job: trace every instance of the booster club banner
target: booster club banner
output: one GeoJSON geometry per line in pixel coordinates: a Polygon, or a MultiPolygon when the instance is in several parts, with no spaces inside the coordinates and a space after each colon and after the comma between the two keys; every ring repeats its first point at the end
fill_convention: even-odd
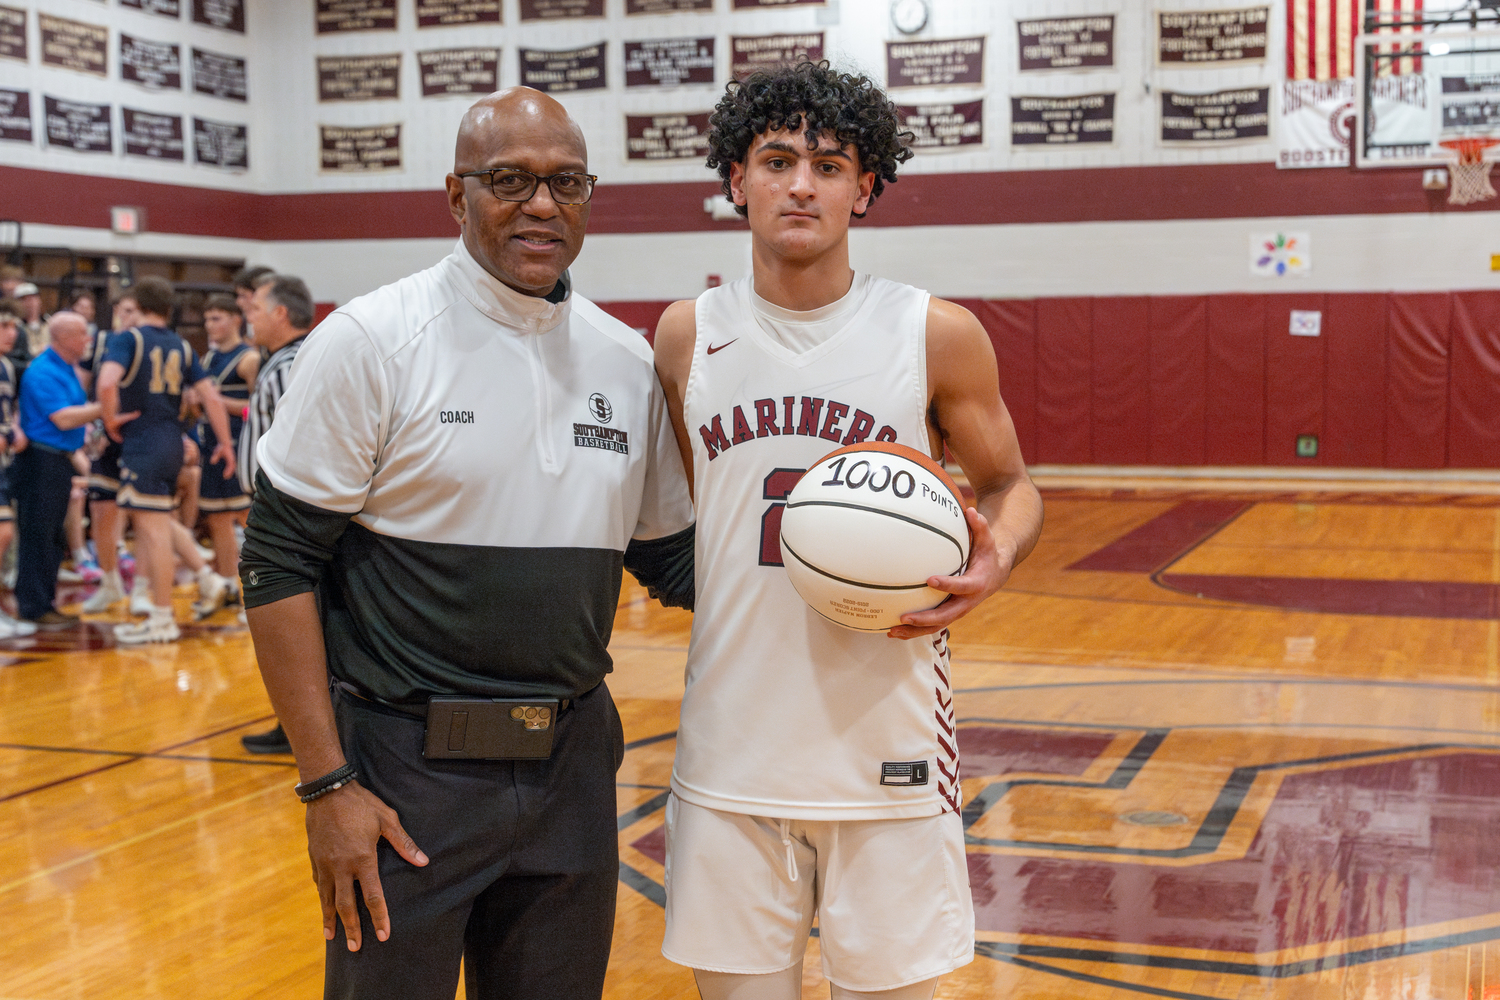
{"type": "Polygon", "coordinates": [[[1284,169],[1339,167],[1348,166],[1355,119],[1356,88],[1354,79],[1335,79],[1326,81],[1290,80],[1283,82],[1277,125],[1277,167],[1284,169]]]}
{"type": "Polygon", "coordinates": [[[1217,143],[1269,137],[1269,87],[1237,89],[1206,94],[1189,94],[1161,90],[1161,142],[1165,144],[1186,144],[1217,143]]]}
{"type": "Polygon", "coordinates": [[[708,153],[709,112],[696,113],[632,116],[626,116],[627,156],[628,160],[661,160],[684,159],[701,161],[708,153]]]}
{"type": "Polygon", "coordinates": [[[1115,95],[1111,93],[1063,97],[1011,97],[1011,146],[1051,147],[1078,144],[1111,143],[1114,139],[1115,95]]]}

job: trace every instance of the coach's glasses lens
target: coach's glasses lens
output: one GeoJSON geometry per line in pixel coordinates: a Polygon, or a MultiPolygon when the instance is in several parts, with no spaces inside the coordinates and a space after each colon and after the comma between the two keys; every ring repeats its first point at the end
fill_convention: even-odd
{"type": "MultiPolygon", "coordinates": [[[[500,200],[524,202],[532,198],[540,181],[546,180],[553,200],[560,204],[577,205],[587,203],[591,198],[595,177],[580,173],[560,173],[543,178],[526,171],[514,170],[496,170],[489,172],[492,192],[500,200]]],[[[482,171],[475,174],[487,173],[482,171]]]]}

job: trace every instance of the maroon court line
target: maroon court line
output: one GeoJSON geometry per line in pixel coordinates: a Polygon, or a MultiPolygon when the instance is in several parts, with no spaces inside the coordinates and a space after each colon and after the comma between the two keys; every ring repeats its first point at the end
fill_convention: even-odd
{"type": "Polygon", "coordinates": [[[1500,617],[1500,587],[1489,583],[1285,577],[1159,573],[1153,579],[1163,587],[1192,596],[1318,613],[1463,619],[1492,619],[1500,617]]]}
{"type": "Polygon", "coordinates": [[[1217,532],[1251,506],[1250,502],[1239,500],[1202,499],[1185,501],[1140,526],[1113,542],[1068,566],[1066,570],[1153,573],[1163,569],[1217,532]]]}

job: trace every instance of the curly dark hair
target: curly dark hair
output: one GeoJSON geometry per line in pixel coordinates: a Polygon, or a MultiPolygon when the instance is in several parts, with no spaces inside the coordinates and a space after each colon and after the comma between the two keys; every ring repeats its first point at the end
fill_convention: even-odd
{"type": "MultiPolygon", "coordinates": [[[[806,123],[809,149],[817,148],[817,137],[829,131],[841,145],[851,145],[857,149],[860,171],[874,171],[875,177],[870,206],[880,196],[886,182],[895,182],[898,165],[913,157],[914,133],[901,129],[895,105],[875,83],[866,77],[832,69],[827,61],[765,71],[759,69],[742,80],[730,82],[710,117],[708,166],[720,173],[724,195],[732,200],[730,181],[732,164],[742,163],[755,139],[768,131],[798,131],[806,123]]],[[[735,206],[740,215],[747,214],[745,206],[735,206]]],[[[861,219],[866,213],[852,213],[861,219]]]]}

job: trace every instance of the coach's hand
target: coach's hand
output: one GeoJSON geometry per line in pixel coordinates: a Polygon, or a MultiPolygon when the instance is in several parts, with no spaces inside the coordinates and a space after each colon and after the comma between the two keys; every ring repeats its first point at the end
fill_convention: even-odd
{"type": "Polygon", "coordinates": [[[139,417],[141,411],[132,411],[125,413],[118,413],[112,416],[103,417],[104,427],[109,438],[117,443],[121,443],[123,439],[120,430],[123,425],[139,417]]]}
{"type": "Polygon", "coordinates": [[[335,918],[342,922],[350,952],[357,952],[361,946],[361,927],[353,884],[357,880],[379,942],[390,937],[390,921],[379,875],[376,849],[381,836],[388,840],[400,856],[416,866],[426,866],[429,860],[403,829],[395,811],[357,783],[353,783],[308,803],[306,818],[309,854],[321,904],[325,940],[332,940],[336,932],[335,918]]]}
{"type": "Polygon", "coordinates": [[[936,633],[970,612],[1004,585],[1013,566],[1015,549],[1011,548],[1008,554],[1001,553],[986,518],[973,507],[968,507],[965,514],[971,533],[971,554],[966,572],[958,576],[933,576],[926,581],[929,587],[952,595],[934,609],[902,615],[903,624],[891,628],[886,635],[893,638],[909,639],[936,633]]]}

